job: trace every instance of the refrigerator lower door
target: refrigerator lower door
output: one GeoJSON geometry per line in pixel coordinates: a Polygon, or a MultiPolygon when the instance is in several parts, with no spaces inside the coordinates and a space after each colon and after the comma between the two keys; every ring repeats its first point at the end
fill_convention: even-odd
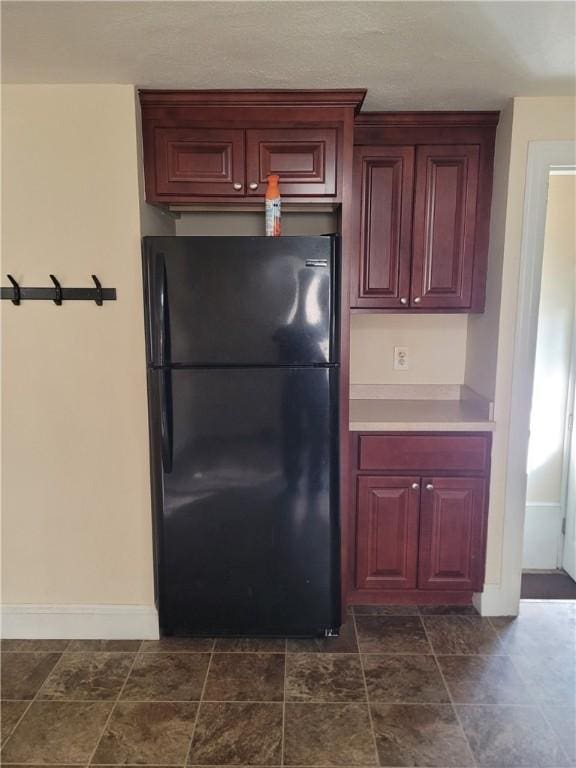
{"type": "Polygon", "coordinates": [[[337,390],[338,368],[302,368],[150,370],[152,401],[158,407],[153,443],[154,460],[161,489],[156,506],[157,556],[160,621],[163,631],[176,634],[297,636],[318,634],[340,626],[337,390]]]}

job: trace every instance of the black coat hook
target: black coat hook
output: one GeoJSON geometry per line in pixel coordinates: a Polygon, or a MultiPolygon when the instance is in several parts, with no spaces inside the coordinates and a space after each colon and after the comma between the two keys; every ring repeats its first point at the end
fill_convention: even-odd
{"type": "Polygon", "coordinates": [[[7,276],[14,288],[14,295],[11,300],[14,305],[20,305],[21,297],[21,293],[20,286],[11,274],[7,274],[7,276]]]}
{"type": "Polygon", "coordinates": [[[96,304],[99,306],[103,306],[103,295],[102,290],[103,292],[102,286],[99,280],[93,273],[91,276],[96,286],[97,292],[97,296],[95,299],[96,304]]]}
{"type": "Polygon", "coordinates": [[[56,305],[61,306],[62,304],[62,288],[60,283],[54,275],[50,274],[49,276],[54,284],[55,288],[55,297],[53,300],[56,305]]]}

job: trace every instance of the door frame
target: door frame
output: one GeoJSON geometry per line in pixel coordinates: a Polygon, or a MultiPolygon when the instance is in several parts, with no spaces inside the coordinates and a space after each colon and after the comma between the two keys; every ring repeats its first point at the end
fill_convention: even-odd
{"type": "Polygon", "coordinates": [[[571,354],[567,401],[562,472],[561,504],[563,519],[563,529],[558,560],[558,567],[563,569],[566,560],[570,559],[570,568],[574,570],[576,563],[573,555],[567,556],[567,548],[573,545],[575,539],[576,517],[576,508],[569,509],[571,474],[574,470],[576,443],[574,437],[574,419],[576,415],[576,301],[573,316],[571,354]]]}
{"type": "Polygon", "coordinates": [[[521,591],[524,527],[526,507],[527,464],[530,416],[533,390],[536,347],[549,179],[550,172],[576,168],[576,141],[530,141],[528,149],[520,261],[519,283],[512,376],[510,421],[507,457],[507,470],[505,500],[506,517],[503,546],[504,566],[509,573],[503,580],[511,605],[515,605],[518,613],[521,591]]]}
{"type": "MultiPolygon", "coordinates": [[[[548,519],[558,524],[553,565],[546,565],[545,568],[562,568],[564,553],[566,519],[568,511],[567,507],[569,468],[571,449],[571,432],[570,415],[573,414],[576,379],[576,303],[575,301],[572,311],[568,357],[568,369],[566,399],[563,423],[562,450],[562,464],[560,484],[560,496],[558,502],[526,502],[526,516],[531,506],[547,512],[548,519]]],[[[552,169],[548,176],[571,174],[576,176],[576,168],[567,171],[563,170],[559,171],[552,169]]],[[[533,541],[533,545],[538,547],[538,540],[542,544],[537,535],[533,541]]],[[[543,549],[548,551],[547,544],[542,545],[541,554],[543,549]]],[[[524,534],[524,547],[526,547],[526,528],[524,534]]],[[[528,569],[536,566],[527,566],[523,561],[523,567],[528,569]]],[[[530,434],[528,452],[530,452],[530,441],[532,436],[530,434]]],[[[533,381],[536,374],[536,369],[534,369],[533,381]]],[[[576,270],[574,277],[576,281],[576,270]]]]}

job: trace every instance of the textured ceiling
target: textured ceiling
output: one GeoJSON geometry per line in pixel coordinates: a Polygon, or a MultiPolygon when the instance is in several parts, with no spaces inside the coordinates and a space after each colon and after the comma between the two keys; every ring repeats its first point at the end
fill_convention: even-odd
{"type": "Polygon", "coordinates": [[[35,83],[134,83],[142,87],[173,88],[369,88],[364,109],[498,109],[512,95],[572,95],[574,91],[575,51],[575,5],[571,2],[335,2],[296,1],[176,2],[161,0],[153,2],[2,2],[2,72],[4,82],[35,83]]]}

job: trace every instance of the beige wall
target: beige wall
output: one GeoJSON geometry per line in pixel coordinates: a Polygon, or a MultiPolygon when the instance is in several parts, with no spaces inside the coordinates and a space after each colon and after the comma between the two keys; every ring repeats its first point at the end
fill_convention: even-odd
{"type": "Polygon", "coordinates": [[[561,503],[564,439],[575,305],[576,245],[575,217],[576,213],[576,175],[550,175],[538,324],[534,385],[530,429],[530,444],[528,462],[527,503],[561,503]]]}
{"type": "Polygon", "coordinates": [[[504,240],[506,231],[508,186],[512,133],[513,103],[512,99],[501,113],[496,137],[488,261],[489,265],[487,276],[485,310],[483,314],[469,315],[465,379],[465,383],[480,394],[492,401],[494,400],[498,346],[498,333],[500,314],[501,286],[504,252],[504,240]]]}
{"type": "Polygon", "coordinates": [[[463,384],[466,354],[467,315],[432,315],[358,314],[351,317],[351,364],[350,379],[352,384],[463,384]],[[393,352],[395,346],[407,346],[409,351],[409,369],[401,371],[393,370],[393,352]]]}
{"type": "Polygon", "coordinates": [[[10,272],[25,285],[49,285],[48,272],[53,272],[65,286],[91,285],[90,274],[96,273],[104,285],[117,287],[118,300],[99,309],[95,304],[71,302],[59,307],[47,302],[27,302],[18,307],[2,301],[3,348],[2,357],[3,454],[2,458],[3,598],[6,603],[152,604],[153,592],[143,316],[140,253],[140,218],[138,190],[135,98],[132,86],[7,86],[3,91],[3,273],[10,272]]]}
{"type": "MultiPolygon", "coordinates": [[[[518,286],[527,155],[529,142],[537,140],[573,140],[575,136],[575,101],[567,98],[524,97],[514,99],[513,105],[507,109],[500,130],[500,154],[496,157],[495,192],[493,207],[492,241],[490,251],[489,299],[485,318],[471,321],[469,331],[469,360],[466,383],[486,394],[477,383],[484,379],[481,369],[482,361],[491,359],[493,339],[497,339],[497,364],[495,370],[494,392],[496,429],[493,439],[486,582],[498,589],[505,587],[504,581],[515,576],[507,573],[503,575],[503,564],[514,559],[508,551],[508,540],[504,538],[506,518],[505,502],[510,406],[515,330],[518,296],[518,286]],[[496,290],[499,270],[502,274],[501,290],[496,290]],[[499,314],[497,327],[493,329],[495,312],[499,314]],[[506,163],[508,168],[507,178],[501,163],[506,163]],[[510,136],[509,150],[506,146],[508,132],[510,136]],[[476,355],[480,357],[475,361],[471,358],[476,355]]],[[[486,391],[490,388],[491,370],[485,385],[486,391]]]]}

